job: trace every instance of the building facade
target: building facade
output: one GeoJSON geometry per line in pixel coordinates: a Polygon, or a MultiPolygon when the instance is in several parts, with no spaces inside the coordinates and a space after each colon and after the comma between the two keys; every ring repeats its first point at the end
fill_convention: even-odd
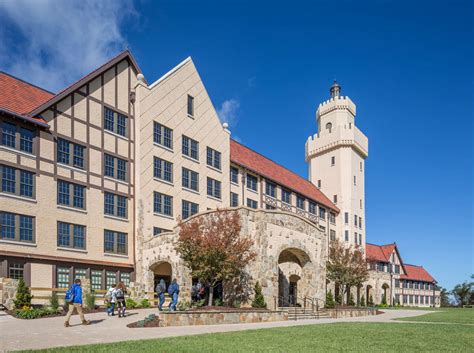
{"type": "Polygon", "coordinates": [[[182,283],[183,294],[188,295],[193,280],[173,248],[179,230],[178,221],[212,215],[215,210],[230,208],[241,214],[243,231],[254,239],[258,260],[248,268],[251,282],[261,281],[268,304],[283,305],[292,299],[304,296],[324,300],[327,288],[325,270],[329,243],[335,239],[364,248],[371,265],[371,278],[356,294],[372,295],[376,303],[381,302],[381,290],[387,300],[412,305],[436,305],[434,289],[435,281],[425,270],[403,264],[395,247],[389,257],[373,257],[370,243],[366,245],[364,184],[365,160],[368,155],[368,139],[355,125],[356,106],[350,99],[340,95],[340,87],[335,83],[331,89],[331,99],[319,106],[316,114],[318,133],[306,141],[306,157],[309,167],[309,181],[264,156],[233,140],[226,124],[221,123],[192,60],[188,58],[153,83],[148,83],[130,52],[126,51],[56,95],[5,73],[0,73],[1,172],[0,211],[0,278],[24,278],[31,288],[66,288],[77,278],[88,278],[93,289],[102,290],[119,281],[132,286],[135,293],[152,293],[157,279],[164,278],[168,283],[174,276],[182,283]]]}

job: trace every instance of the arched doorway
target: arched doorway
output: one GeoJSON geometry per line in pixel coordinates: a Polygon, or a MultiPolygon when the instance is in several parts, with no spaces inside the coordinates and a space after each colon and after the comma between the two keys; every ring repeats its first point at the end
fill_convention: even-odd
{"type": "Polygon", "coordinates": [[[153,292],[160,281],[162,278],[165,282],[166,286],[167,289],[172,279],[172,267],[170,263],[168,262],[160,262],[153,264],[154,265],[150,266],[150,269],[153,273],[154,277],[154,281],[153,292]]]}
{"type": "Polygon", "coordinates": [[[293,248],[287,248],[280,252],[278,259],[278,272],[279,276],[278,285],[278,306],[288,306],[301,305],[302,296],[304,296],[308,288],[311,276],[307,276],[308,268],[311,262],[307,253],[301,249],[293,248]]]}
{"type": "Polygon", "coordinates": [[[371,294],[372,296],[371,291],[372,287],[371,285],[367,285],[366,288],[366,305],[369,306],[373,305],[375,303],[371,302],[371,294]]]}

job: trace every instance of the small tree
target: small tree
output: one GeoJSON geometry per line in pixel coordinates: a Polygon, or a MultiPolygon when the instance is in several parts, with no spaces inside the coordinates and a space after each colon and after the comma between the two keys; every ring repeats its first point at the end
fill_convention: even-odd
{"type": "Polygon", "coordinates": [[[16,298],[14,301],[14,305],[16,309],[21,309],[24,307],[31,307],[31,301],[33,297],[31,294],[29,289],[23,279],[24,278],[20,278],[19,281],[17,289],[16,298]]]}
{"type": "Polygon", "coordinates": [[[58,292],[53,291],[49,299],[50,304],[51,308],[55,311],[57,311],[59,307],[59,299],[57,293],[58,292]]]}
{"type": "Polygon", "coordinates": [[[258,281],[257,281],[255,285],[254,290],[255,293],[254,298],[252,302],[252,307],[257,308],[266,308],[267,306],[262,292],[262,288],[258,281]]]}
{"type": "Polygon", "coordinates": [[[371,293],[368,300],[368,306],[373,306],[374,304],[373,297],[371,293]]]}
{"type": "Polygon", "coordinates": [[[343,301],[343,297],[341,292],[340,292],[336,295],[335,299],[335,303],[338,305],[342,305],[343,301]]]}
{"type": "Polygon", "coordinates": [[[325,307],[328,308],[334,308],[336,304],[331,290],[329,290],[326,295],[326,300],[325,307]]]}
{"type": "Polygon", "coordinates": [[[386,296],[387,295],[383,294],[382,295],[381,305],[387,305],[386,296]]]}
{"type": "Polygon", "coordinates": [[[466,281],[464,283],[456,285],[452,291],[451,293],[453,294],[455,300],[457,305],[460,306],[467,305],[470,303],[471,299],[472,291],[472,287],[473,283],[470,283],[466,281]]]}
{"type": "Polygon", "coordinates": [[[250,262],[256,257],[256,253],[251,250],[254,244],[252,239],[241,235],[241,228],[240,217],[237,211],[218,210],[208,215],[199,217],[187,222],[180,222],[180,230],[176,249],[186,265],[191,271],[191,277],[200,278],[203,283],[209,287],[209,294],[208,305],[212,306],[214,288],[218,282],[231,280],[239,276],[250,262]]]}
{"type": "Polygon", "coordinates": [[[350,293],[350,295],[348,303],[349,306],[355,306],[355,304],[354,297],[352,293],[350,293]]]}
{"type": "Polygon", "coordinates": [[[451,304],[449,300],[449,291],[445,288],[441,288],[440,293],[440,301],[441,307],[447,307],[451,306],[451,304]]]}
{"type": "Polygon", "coordinates": [[[366,306],[365,300],[365,296],[363,295],[362,294],[360,302],[360,306],[364,307],[365,306],[366,306]]]}

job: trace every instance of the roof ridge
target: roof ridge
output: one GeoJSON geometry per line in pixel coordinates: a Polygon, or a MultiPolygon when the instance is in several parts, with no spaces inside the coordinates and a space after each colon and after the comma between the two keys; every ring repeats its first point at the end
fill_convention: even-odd
{"type": "Polygon", "coordinates": [[[22,82],[28,85],[36,88],[41,90],[54,96],[56,93],[46,90],[46,89],[34,84],[27,81],[14,75],[9,73],[2,70],[0,70],[0,74],[3,74],[8,76],[14,79],[22,82]]]}

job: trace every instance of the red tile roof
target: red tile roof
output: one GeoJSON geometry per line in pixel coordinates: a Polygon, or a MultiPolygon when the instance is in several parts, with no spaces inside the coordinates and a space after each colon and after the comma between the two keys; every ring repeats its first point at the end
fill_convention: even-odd
{"type": "MultiPolygon", "coordinates": [[[[0,71],[0,109],[1,109],[20,115],[24,115],[36,107],[49,100],[54,94],[31,84],[0,71]]],[[[32,118],[44,123],[46,122],[42,119],[38,118],[32,118]]]]}
{"type": "Polygon", "coordinates": [[[422,266],[418,266],[405,264],[404,267],[406,274],[399,275],[401,279],[404,279],[415,280],[429,282],[435,282],[435,280],[422,266]]]}
{"type": "Polygon", "coordinates": [[[382,245],[383,246],[367,243],[366,244],[366,256],[367,260],[372,261],[383,262],[387,263],[390,262],[390,257],[396,247],[396,244],[392,244],[382,245]]]}
{"type": "Polygon", "coordinates": [[[248,169],[253,172],[271,180],[291,190],[323,205],[339,213],[339,210],[314,184],[282,166],[247,147],[231,139],[230,146],[230,157],[232,162],[248,169]]]}

